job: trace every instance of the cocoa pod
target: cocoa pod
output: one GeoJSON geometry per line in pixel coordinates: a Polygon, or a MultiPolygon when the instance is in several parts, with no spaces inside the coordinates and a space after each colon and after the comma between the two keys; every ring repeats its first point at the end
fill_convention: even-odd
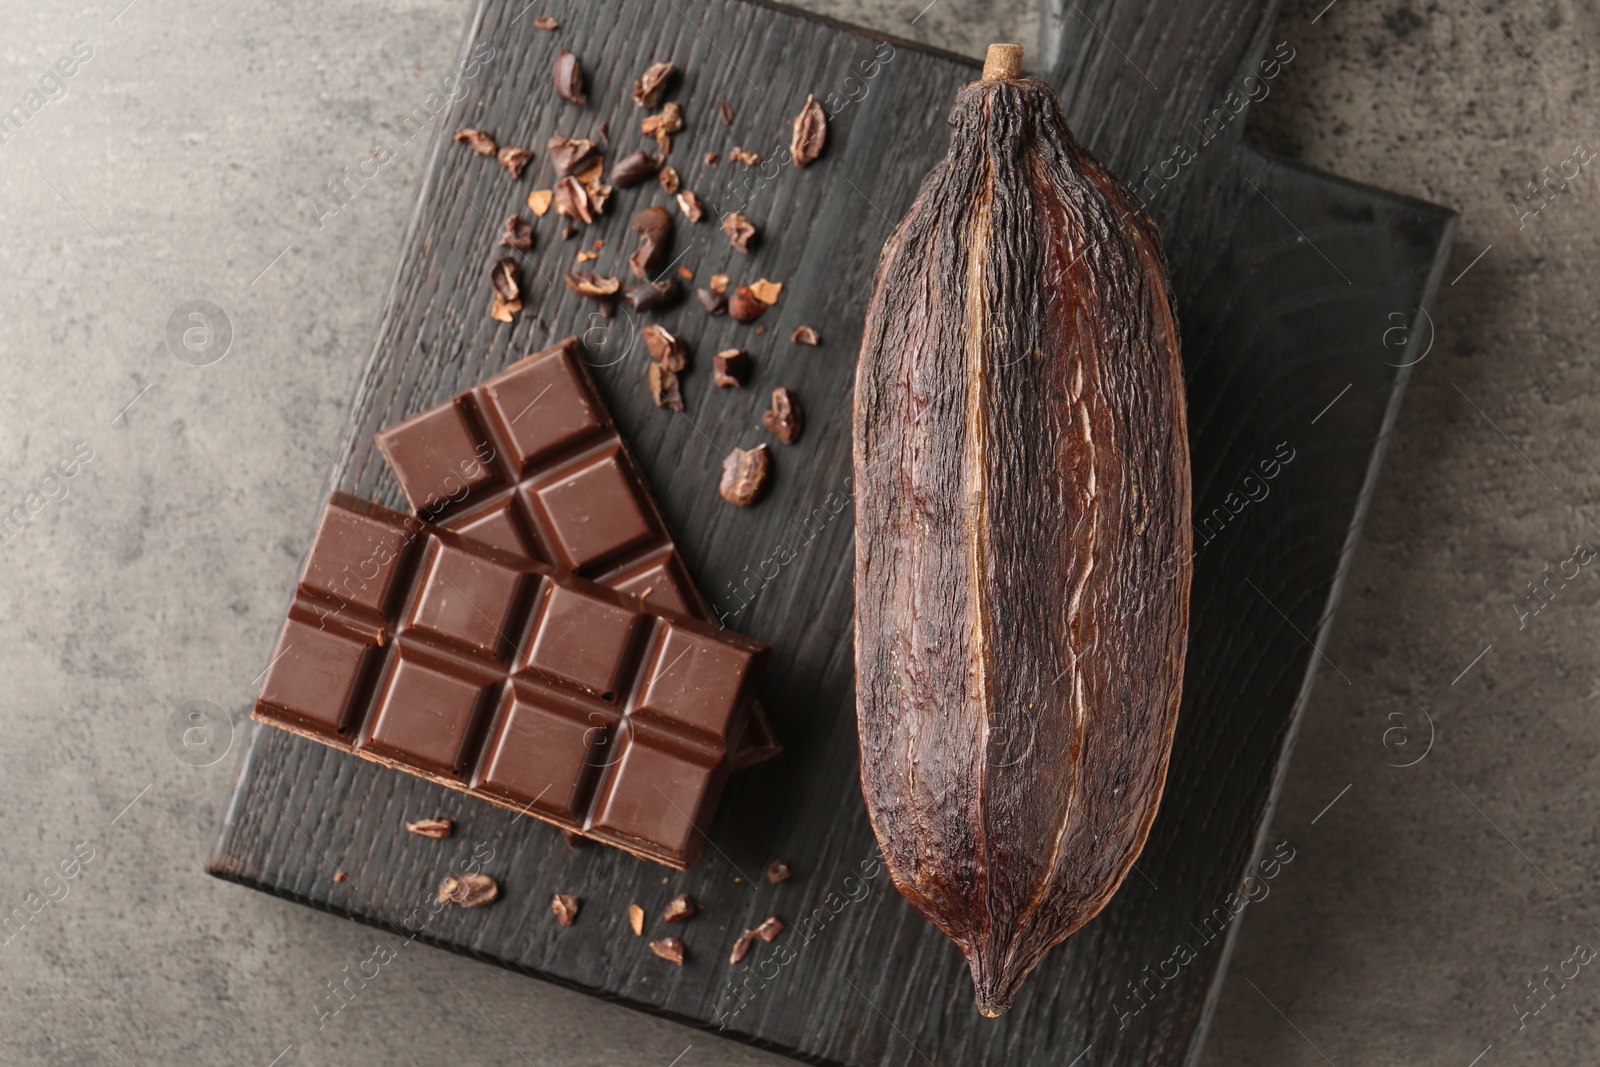
{"type": "Polygon", "coordinates": [[[1176,722],[1188,625],[1190,480],[1182,372],[1174,306],[1156,230],[1135,199],[1069,134],[1052,90],[1019,74],[1020,47],[993,45],[983,79],[960,90],[951,114],[951,148],[883,249],[854,384],[853,449],[856,496],[855,642],[862,791],[888,870],[901,893],[958,945],[968,961],[981,1014],[1003,1013],[1040,957],[1104,908],[1138,857],[1158,806],[1176,722]]]}

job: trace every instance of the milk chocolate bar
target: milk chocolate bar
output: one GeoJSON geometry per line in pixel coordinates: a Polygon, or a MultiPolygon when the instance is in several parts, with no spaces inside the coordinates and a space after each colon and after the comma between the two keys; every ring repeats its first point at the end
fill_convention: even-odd
{"type": "MultiPolygon", "coordinates": [[[[710,621],[710,611],[692,582],[639,471],[584,366],[577,337],[567,337],[455,397],[379,432],[375,438],[415,514],[475,541],[513,555],[566,570],[639,599],[640,603],[710,621]]],[[[752,716],[746,740],[733,757],[734,770],[767,759],[782,750],[758,704],[752,716]]]]}
{"type": "Polygon", "coordinates": [[[255,718],[547,821],[680,870],[693,863],[700,851],[729,767],[728,754],[740,744],[769,650],[753,640],[654,606],[539,561],[502,552],[399,513],[338,493],[326,505],[256,706],[255,718]]]}

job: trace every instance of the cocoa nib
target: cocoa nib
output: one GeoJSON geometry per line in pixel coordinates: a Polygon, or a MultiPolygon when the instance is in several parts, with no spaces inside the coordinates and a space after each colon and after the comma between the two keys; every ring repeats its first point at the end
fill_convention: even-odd
{"type": "Polygon", "coordinates": [[[506,146],[499,149],[497,158],[501,165],[506,168],[513,178],[520,178],[528,162],[532,160],[534,155],[532,151],[521,147],[506,146]]]}
{"type": "Polygon", "coordinates": [[[730,126],[733,124],[735,115],[732,106],[725,100],[720,100],[718,106],[721,117],[725,125],[730,126]]]}
{"type": "Polygon", "coordinates": [[[557,20],[549,16],[539,16],[534,19],[534,27],[547,31],[554,31],[558,29],[560,24],[557,20]]]}
{"type": "Polygon", "coordinates": [[[821,154],[825,145],[827,132],[826,115],[812,95],[808,95],[806,104],[794,120],[791,144],[791,152],[797,166],[804,167],[815,161],[821,154]]]}
{"type": "Polygon", "coordinates": [[[747,930],[737,939],[730,954],[729,964],[737,964],[742,960],[755,940],[770,943],[784,928],[782,921],[775,916],[770,916],[756,928],[747,930]]]}
{"type": "Polygon", "coordinates": [[[766,877],[770,884],[777,884],[790,878],[792,873],[786,862],[780,859],[773,859],[766,869],[766,877]]]}
{"type": "Polygon", "coordinates": [[[686,369],[688,361],[688,348],[684,341],[658,324],[651,323],[643,328],[642,334],[650,359],[674,372],[680,372],[686,369]]]}
{"type": "Polygon", "coordinates": [[[704,216],[704,212],[696,194],[691,190],[684,190],[677,195],[676,200],[683,214],[692,222],[700,222],[704,216]]]}
{"type": "Polygon", "coordinates": [[[652,108],[658,105],[669,81],[677,69],[672,62],[658,62],[650,66],[639,79],[633,83],[632,96],[636,106],[652,108]]]}
{"type": "Polygon", "coordinates": [[[554,192],[554,203],[557,214],[577,219],[587,224],[593,222],[594,212],[591,207],[587,191],[575,178],[568,176],[557,182],[554,192]]]}
{"type": "Polygon", "coordinates": [[[627,189],[638,185],[655,175],[661,162],[654,156],[641,150],[623,157],[614,163],[611,172],[611,182],[617,187],[627,189]]]}
{"type": "Polygon", "coordinates": [[[658,174],[658,180],[664,192],[670,195],[676,194],[680,187],[680,177],[676,169],[668,165],[662,167],[658,174]]]}
{"type": "Polygon", "coordinates": [[[732,318],[736,321],[747,324],[753,322],[763,314],[768,305],[756,297],[750,286],[740,285],[729,302],[729,311],[732,318]]]}
{"type": "Polygon", "coordinates": [[[718,353],[713,360],[713,381],[720,388],[742,387],[748,379],[751,361],[747,352],[739,349],[729,349],[718,353]]]}
{"type": "Polygon", "coordinates": [[[505,220],[503,232],[499,240],[499,245],[527,251],[533,246],[533,229],[531,224],[521,219],[519,215],[512,215],[505,220]]]}
{"type": "Polygon", "coordinates": [[[763,423],[766,428],[786,444],[792,444],[799,438],[804,426],[803,412],[795,395],[786,387],[780,387],[773,390],[771,397],[771,406],[763,415],[763,423]]]}
{"type": "Polygon", "coordinates": [[[807,325],[800,325],[793,333],[791,338],[793,342],[813,346],[820,346],[820,337],[816,330],[807,325]]]}
{"type": "Polygon", "coordinates": [[[563,176],[575,174],[586,169],[592,164],[599,161],[600,157],[594,141],[586,139],[573,139],[559,134],[549,139],[547,146],[551,161],[559,175],[563,176]]]}
{"type": "Polygon", "coordinates": [[[713,292],[720,294],[725,293],[731,278],[725,274],[713,274],[709,280],[709,286],[713,292]]]}
{"type": "Polygon", "coordinates": [[[416,835],[434,839],[442,839],[450,837],[453,832],[453,821],[446,818],[429,818],[416,821],[408,821],[404,824],[407,831],[416,835]]]}
{"type": "Polygon", "coordinates": [[[752,295],[763,303],[770,306],[775,304],[778,300],[783,287],[782,283],[771,282],[763,278],[749,286],[752,295]]]}
{"type": "Polygon", "coordinates": [[[719,488],[720,495],[730,503],[743,507],[751,506],[760,498],[766,487],[771,468],[771,460],[767,447],[763,444],[749,450],[734,448],[723,461],[723,472],[719,488]]]}
{"type": "Polygon", "coordinates": [[[571,927],[578,913],[580,901],[576,896],[564,894],[555,894],[552,899],[551,910],[563,927],[571,927]]]}
{"type": "Polygon", "coordinates": [[[678,411],[684,411],[684,402],[676,373],[659,363],[653,362],[649,365],[647,377],[652,399],[657,407],[669,407],[678,411]]]}
{"type": "Polygon", "coordinates": [[[665,908],[662,915],[662,920],[666,922],[676,922],[683,921],[695,914],[697,909],[691,897],[687,894],[679,894],[670,901],[665,908]]]}
{"type": "Polygon", "coordinates": [[[703,288],[698,290],[696,294],[697,300],[702,308],[708,315],[715,316],[725,315],[728,311],[728,302],[726,297],[709,289],[703,288]]]}
{"type": "Polygon", "coordinates": [[[751,242],[756,239],[757,233],[755,226],[748,217],[738,212],[730,212],[722,219],[722,231],[728,236],[733,247],[742,254],[749,254],[751,242]]]}
{"type": "Polygon", "coordinates": [[[683,943],[678,937],[668,937],[648,943],[650,950],[657,956],[681,967],[685,957],[685,948],[683,943]]]}
{"type": "Polygon", "coordinates": [[[527,199],[528,207],[539,217],[543,217],[548,211],[553,201],[554,193],[553,189],[538,189],[530,192],[527,199]]]}
{"type": "Polygon", "coordinates": [[[762,162],[762,158],[759,154],[745,150],[736,146],[729,151],[729,157],[750,167],[759,166],[762,162]]]}
{"type": "Polygon", "coordinates": [[[670,244],[673,230],[673,224],[670,216],[665,209],[658,206],[650,206],[636,213],[631,221],[630,228],[633,233],[648,241],[652,241],[662,245],[663,249],[670,244]]]}
{"type": "Polygon", "coordinates": [[[645,279],[657,270],[665,258],[665,250],[662,246],[651,240],[646,240],[629,257],[630,270],[635,278],[645,279]]]}
{"type": "Polygon", "coordinates": [[[677,279],[670,275],[655,282],[645,282],[629,288],[624,294],[624,299],[631,308],[637,311],[655,311],[673,305],[681,299],[682,289],[677,279]]]}
{"type": "Polygon", "coordinates": [[[636,936],[642,936],[645,918],[644,909],[636,904],[630,904],[628,908],[629,924],[636,936]]]}
{"type": "Polygon", "coordinates": [[[496,296],[505,301],[509,302],[517,299],[520,294],[517,263],[512,257],[502,257],[492,265],[490,275],[490,284],[496,296]]]}
{"type": "Polygon", "coordinates": [[[456,876],[448,877],[440,883],[437,899],[439,903],[453,903],[465,908],[471,908],[489,904],[498,897],[498,886],[490,876],[479,873],[456,876]]]}
{"type": "Polygon", "coordinates": [[[567,272],[564,276],[564,282],[569,288],[583,296],[599,299],[615,296],[621,289],[621,281],[614,277],[607,277],[588,272],[567,272]]]}
{"type": "Polygon", "coordinates": [[[682,130],[684,126],[680,105],[674,101],[666,105],[660,113],[646,117],[641,123],[641,133],[647,136],[654,136],[664,155],[670,152],[671,145],[670,134],[682,130]]]}
{"type": "Polygon", "coordinates": [[[493,137],[481,130],[469,128],[460,128],[454,134],[454,141],[465,143],[477,154],[488,156],[496,154],[497,146],[493,137]]]}
{"type": "Polygon", "coordinates": [[[587,103],[583,73],[578,58],[569,51],[563,49],[559,51],[553,74],[554,87],[559,97],[567,101],[580,106],[587,103]]]}

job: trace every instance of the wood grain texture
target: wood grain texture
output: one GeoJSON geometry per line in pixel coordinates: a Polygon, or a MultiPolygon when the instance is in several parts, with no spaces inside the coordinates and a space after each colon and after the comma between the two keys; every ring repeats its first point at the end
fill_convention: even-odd
{"type": "MultiPolygon", "coordinates": [[[[854,358],[879,248],[948,142],[945,118],[957,87],[976,76],[976,64],[898,44],[869,80],[857,65],[884,54],[877,38],[792,12],[730,0],[695,5],[608,0],[546,4],[563,26],[554,36],[531,28],[524,4],[487,0],[472,17],[463,54],[485,42],[496,52],[443,118],[339,461],[336,484],[393,505],[400,499],[370,439],[376,428],[432,404],[569,332],[585,336],[598,380],[703,591],[732,626],[775,647],[763,696],[786,753],[731,780],[703,861],[680,875],[598,846],[569,850],[557,831],[271,729],[253,730],[208,868],[220,876],[642,1008],[816,1061],[851,1065],[1069,1062],[1092,1043],[1088,1064],[1178,1063],[1193,1055],[1235,923],[1215,918],[1256,856],[1287,751],[1329,621],[1407,370],[1381,340],[1395,313],[1410,323],[1436,287],[1454,218],[1441,209],[1309,173],[1217,140],[1154,205],[1172,261],[1185,356],[1197,531],[1189,666],[1166,797],[1135,875],[1102,914],[1047,958],[1003,1019],[979,1018],[960,953],[893,891],[877,857],[857,783],[852,676],[849,415],[854,358]],[[579,243],[560,243],[549,215],[523,265],[527,308],[510,327],[489,320],[486,275],[502,220],[550,178],[544,140],[611,122],[614,146],[643,147],[627,88],[651,61],[675,59],[688,129],[676,137],[673,162],[712,209],[737,203],[721,185],[735,171],[698,165],[705,152],[782,146],[807,93],[855,95],[831,120],[827,153],[808,169],[780,168],[748,200],[764,240],[751,258],[734,253],[712,222],[679,225],[677,246],[694,272],[786,283],[762,335],[687,305],[660,318],[695,347],[681,416],[650,404],[637,322],[622,314],[608,327],[559,281],[579,243]],[[654,913],[678,891],[691,892],[702,911],[681,930],[690,958],[681,970],[650,956],[625,924],[629,902],[654,913]],[[754,509],[733,509],[715,495],[723,452],[766,440],[775,452],[776,477],[769,497],[754,509]],[[490,908],[429,914],[423,906],[441,877],[483,848],[503,896],[490,908]],[[540,153],[522,182],[448,139],[462,125],[540,153]],[[759,416],[774,386],[794,388],[809,414],[806,434],[792,447],[769,441],[759,416]],[[558,46],[578,52],[589,75],[590,105],[582,111],[555,99],[548,75],[558,46]],[[746,391],[716,391],[709,357],[735,344],[752,350],[756,373],[746,391]],[[773,912],[790,928],[734,969],[724,963],[732,939],[773,912]],[[1129,984],[1160,968],[1184,939],[1197,953],[1136,1012],[1129,984]],[[438,843],[403,833],[403,818],[454,817],[458,836],[438,843]],[[562,929],[547,910],[554,891],[585,898],[576,926],[562,929]],[[771,887],[759,872],[779,855],[796,877],[771,887]],[[801,322],[822,332],[820,349],[787,341],[801,322]],[[1266,481],[1260,469],[1288,444],[1294,456],[1266,481]],[[734,107],[731,129],[714,116],[719,98],[734,107]]],[[[1138,171],[1165,140],[1134,133],[1148,117],[1205,107],[1262,43],[1267,5],[1238,3],[1161,9],[1140,32],[1160,34],[1160,50],[1130,53],[1167,95],[1132,88],[1116,47],[1087,30],[1073,40],[1067,116],[1082,140],[1116,169],[1138,171]]],[[[600,269],[621,273],[631,212],[667,200],[653,184],[615,194],[600,269]]]]}

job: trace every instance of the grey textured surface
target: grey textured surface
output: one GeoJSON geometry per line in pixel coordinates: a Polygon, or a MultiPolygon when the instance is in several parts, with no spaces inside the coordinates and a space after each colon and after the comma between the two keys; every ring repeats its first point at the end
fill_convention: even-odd
{"type": "MultiPolygon", "coordinates": [[[[232,756],[194,768],[176,758],[168,729],[185,701],[205,700],[242,717],[273,636],[355,376],[364,360],[430,130],[408,142],[398,127],[450,74],[465,11],[443,2],[203,5],[117,0],[91,8],[54,2],[8,9],[0,45],[0,107],[31,111],[20,127],[0,126],[0,398],[3,510],[24,509],[0,539],[11,607],[0,616],[1,800],[13,830],[0,836],[0,918],[22,909],[0,938],[0,1063],[440,1063],[666,1064],[779,1062],[772,1057],[420,946],[388,966],[342,1012],[318,1021],[328,987],[373,955],[374,932],[206,878],[200,871],[232,756]],[[166,340],[173,311],[192,299],[220,305],[233,329],[227,355],[204,367],[177,359],[166,340]],[[331,215],[325,187],[354,173],[381,141],[393,158],[348,183],[350,202],[331,215]],[[50,74],[81,40],[94,53],[68,79],[50,74]]],[[[1402,1063],[1507,1063],[1580,1062],[1600,1025],[1595,979],[1571,978],[1536,1016],[1526,982],[1600,939],[1586,904],[1597,849],[1591,810],[1600,676],[1584,630],[1600,597],[1588,565],[1518,629],[1527,586],[1600,537],[1586,508],[1600,478],[1585,432],[1597,415],[1589,272],[1600,231],[1588,168],[1521,229],[1504,196],[1600,137],[1592,126],[1598,18],[1584,5],[1439,6],[1321,1],[1288,6],[1279,27],[1298,55],[1254,118],[1267,145],[1329,171],[1456,206],[1465,213],[1451,279],[1493,247],[1440,297],[1431,352],[1417,368],[1329,656],[1314,698],[1276,825],[1298,851],[1269,898],[1248,909],[1206,1063],[1402,1063]]],[[[813,9],[967,53],[998,37],[1032,42],[1037,17],[1027,0],[828,3],[813,9]]]]}

